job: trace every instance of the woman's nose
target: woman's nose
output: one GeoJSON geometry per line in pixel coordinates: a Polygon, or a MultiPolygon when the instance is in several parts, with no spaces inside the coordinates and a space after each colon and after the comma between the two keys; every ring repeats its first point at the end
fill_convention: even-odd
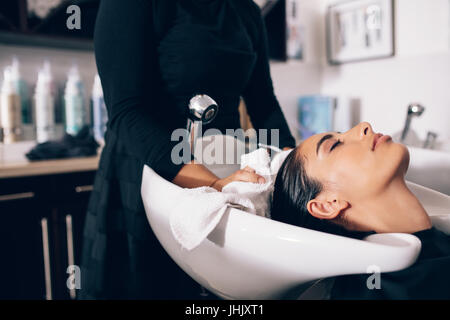
{"type": "Polygon", "coordinates": [[[371,126],[368,122],[362,122],[357,125],[345,133],[345,135],[352,139],[361,140],[368,136],[374,135],[373,134],[373,130],[371,126]]]}
{"type": "Polygon", "coordinates": [[[361,122],[358,126],[358,130],[359,138],[362,139],[363,139],[368,136],[373,135],[373,130],[371,126],[368,122],[361,122]]]}

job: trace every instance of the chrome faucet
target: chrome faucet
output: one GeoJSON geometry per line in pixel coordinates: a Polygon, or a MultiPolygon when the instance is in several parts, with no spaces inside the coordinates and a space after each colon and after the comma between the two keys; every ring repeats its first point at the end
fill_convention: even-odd
{"type": "Polygon", "coordinates": [[[406,121],[405,120],[405,125],[402,132],[401,139],[401,141],[403,144],[409,131],[412,118],[412,117],[417,116],[415,117],[421,116],[425,109],[425,107],[417,103],[411,103],[408,107],[406,121]]]}
{"type": "Polygon", "coordinates": [[[437,138],[437,133],[430,131],[428,131],[427,134],[426,139],[424,143],[423,148],[427,149],[433,149],[437,138]]]}
{"type": "Polygon", "coordinates": [[[209,96],[204,94],[199,94],[190,99],[189,106],[189,113],[187,123],[187,130],[189,134],[190,150],[191,154],[195,154],[195,143],[200,134],[199,129],[199,124],[207,124],[213,121],[217,115],[218,111],[218,106],[216,102],[209,96]]]}

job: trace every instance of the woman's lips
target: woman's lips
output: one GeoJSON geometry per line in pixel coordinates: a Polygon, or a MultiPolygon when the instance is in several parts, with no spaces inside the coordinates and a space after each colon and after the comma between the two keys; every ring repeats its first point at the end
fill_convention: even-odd
{"type": "Polygon", "coordinates": [[[391,139],[392,138],[388,135],[384,135],[379,133],[374,136],[372,147],[372,151],[374,151],[378,145],[387,141],[391,139]]]}

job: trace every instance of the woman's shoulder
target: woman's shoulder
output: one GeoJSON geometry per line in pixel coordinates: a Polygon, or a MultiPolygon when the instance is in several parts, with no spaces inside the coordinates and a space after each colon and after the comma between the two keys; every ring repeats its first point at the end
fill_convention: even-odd
{"type": "MultiPolygon", "coordinates": [[[[235,7],[238,9],[239,13],[245,14],[247,18],[251,18],[256,21],[261,19],[261,11],[260,6],[256,4],[254,0],[229,0],[233,5],[235,7]]],[[[172,11],[176,3],[184,0],[140,0],[151,6],[152,10],[158,13],[167,14],[167,11],[172,11]]]]}
{"type": "Polygon", "coordinates": [[[245,12],[251,14],[253,19],[260,19],[261,14],[261,10],[259,6],[256,4],[254,0],[230,0],[234,5],[238,7],[245,12]]]}
{"type": "MultiPolygon", "coordinates": [[[[258,4],[256,4],[254,0],[229,0],[233,5],[233,6],[237,8],[239,13],[241,13],[245,15],[248,20],[249,16],[253,21],[257,21],[261,19],[261,10],[258,4]]],[[[169,12],[173,11],[176,3],[184,0],[141,0],[149,5],[156,15],[162,15],[164,16],[169,14],[169,12]]]]}
{"type": "Polygon", "coordinates": [[[250,10],[260,10],[258,4],[253,0],[230,0],[238,4],[244,6],[250,10]]]}
{"type": "Polygon", "coordinates": [[[422,230],[414,233],[412,234],[416,236],[421,240],[427,240],[431,238],[448,238],[449,236],[445,234],[445,233],[433,226],[431,228],[422,230]]]}
{"type": "Polygon", "coordinates": [[[414,233],[412,234],[416,236],[421,240],[422,246],[421,252],[418,260],[427,259],[437,258],[446,256],[450,257],[450,236],[439,230],[434,227],[414,233]]]}
{"type": "Polygon", "coordinates": [[[261,11],[260,7],[252,0],[229,0],[233,5],[236,9],[237,12],[240,16],[242,21],[246,27],[254,43],[256,43],[259,41],[262,30],[263,32],[263,27],[261,11]]]}
{"type": "MultiPolygon", "coordinates": [[[[236,10],[237,12],[254,42],[259,40],[262,29],[262,20],[263,20],[260,7],[252,0],[228,0],[236,10]]],[[[170,24],[171,24],[177,3],[177,2],[185,0],[140,0],[148,5],[154,21],[154,26],[157,35],[163,34],[170,24]]]]}

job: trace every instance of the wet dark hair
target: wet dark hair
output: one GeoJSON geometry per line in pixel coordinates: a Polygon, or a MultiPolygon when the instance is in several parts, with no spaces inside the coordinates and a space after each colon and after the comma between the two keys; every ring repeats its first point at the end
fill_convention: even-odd
{"type": "Polygon", "coordinates": [[[342,225],[346,222],[341,218],[335,218],[341,221],[341,225],[329,220],[325,220],[319,219],[311,215],[307,209],[307,203],[318,195],[323,189],[322,183],[308,176],[305,169],[303,157],[298,152],[298,146],[287,155],[280,168],[275,179],[271,210],[271,218],[278,221],[318,231],[359,239],[361,239],[371,233],[352,231],[348,230],[342,225]]]}

